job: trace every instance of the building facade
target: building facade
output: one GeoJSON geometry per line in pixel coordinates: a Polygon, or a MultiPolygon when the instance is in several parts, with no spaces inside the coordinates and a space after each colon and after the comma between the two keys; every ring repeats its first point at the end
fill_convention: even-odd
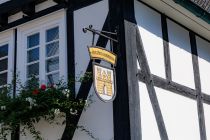
{"type": "MultiPolygon", "coordinates": [[[[118,43],[113,43],[113,51],[117,55],[116,76],[116,88],[117,94],[116,98],[113,102],[105,103],[100,100],[95,94],[91,79],[89,83],[77,83],[74,85],[77,98],[91,98],[93,101],[88,108],[81,113],[78,118],[71,120],[79,126],[83,126],[86,131],[77,128],[71,137],[67,136],[66,125],[61,125],[49,124],[43,120],[36,124],[36,128],[40,131],[43,138],[47,140],[89,140],[93,139],[106,140],[204,140],[210,139],[210,90],[209,85],[210,77],[209,73],[210,67],[210,26],[209,1],[165,0],[45,0],[0,0],[0,88],[12,82],[13,76],[18,74],[20,81],[24,83],[29,79],[31,75],[36,75],[42,83],[56,83],[60,78],[66,81],[71,77],[77,78],[88,72],[92,72],[92,64],[87,47],[92,41],[92,33],[84,33],[82,29],[92,24],[94,29],[112,32],[117,31],[117,37],[118,43]]],[[[96,36],[94,44],[110,51],[110,40],[101,36],[96,36]]],[[[34,139],[29,133],[25,136],[21,135],[17,132],[16,136],[13,134],[7,139],[20,140],[30,140],[34,139]]],[[[100,63],[107,65],[104,61],[100,63]]],[[[18,94],[15,90],[13,94],[18,94]]]]}

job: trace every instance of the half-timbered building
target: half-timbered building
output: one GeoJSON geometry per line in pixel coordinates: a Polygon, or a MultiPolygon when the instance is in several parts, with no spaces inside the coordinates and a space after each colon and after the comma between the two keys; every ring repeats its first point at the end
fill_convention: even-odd
{"type": "MultiPolygon", "coordinates": [[[[210,140],[210,0],[0,0],[0,88],[12,82],[14,75],[18,75],[20,81],[24,83],[28,79],[31,74],[36,75],[42,83],[56,83],[60,78],[66,81],[71,77],[79,78],[86,72],[92,72],[92,60],[90,60],[89,54],[87,46],[91,44],[93,35],[89,32],[84,35],[83,28],[92,25],[94,29],[101,31],[117,32],[117,37],[112,35],[109,36],[119,41],[113,43],[113,50],[117,57],[117,64],[115,68],[116,74],[116,99],[112,102],[104,103],[95,94],[93,84],[93,80],[83,83],[75,83],[74,87],[74,91],[78,98],[86,99],[90,97],[93,102],[76,119],[70,119],[66,118],[66,124],[60,125],[52,124],[42,121],[35,125],[37,129],[41,132],[42,137],[47,140],[89,140],[93,139],[104,140],[210,140]],[[67,125],[70,120],[85,129],[75,129],[75,132],[71,136],[67,135],[68,131],[67,125]]],[[[110,50],[110,39],[97,34],[94,45],[110,50]]],[[[25,137],[17,132],[12,134],[7,138],[14,140],[33,140],[32,136],[28,133],[25,137]]],[[[107,66],[106,62],[96,60],[97,63],[101,63],[107,66]]],[[[14,96],[17,92],[14,87],[14,96]]]]}

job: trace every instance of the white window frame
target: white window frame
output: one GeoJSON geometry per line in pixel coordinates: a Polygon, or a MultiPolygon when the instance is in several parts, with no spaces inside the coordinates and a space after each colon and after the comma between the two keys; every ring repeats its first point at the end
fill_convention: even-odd
{"type": "MultiPolygon", "coordinates": [[[[14,31],[12,30],[8,30],[10,31],[7,31],[0,33],[0,46],[7,45],[8,45],[8,53],[7,57],[4,57],[8,59],[7,71],[6,69],[4,72],[7,72],[7,84],[11,84],[13,79],[14,69],[14,31]]],[[[7,85],[3,85],[1,86],[0,87],[1,88],[7,85]]]]}
{"type": "Polygon", "coordinates": [[[47,30],[55,27],[59,27],[59,74],[60,80],[65,80],[63,81],[67,82],[67,48],[66,41],[67,43],[66,36],[66,21],[65,10],[61,10],[51,14],[32,21],[21,26],[17,28],[17,72],[19,73],[19,77],[22,83],[26,82],[28,78],[27,77],[27,37],[34,34],[38,33],[40,34],[39,53],[39,78],[40,84],[44,84],[43,83],[47,84],[46,73],[45,62],[46,64],[45,48],[47,47],[45,46],[46,42],[45,39],[47,30]]]}

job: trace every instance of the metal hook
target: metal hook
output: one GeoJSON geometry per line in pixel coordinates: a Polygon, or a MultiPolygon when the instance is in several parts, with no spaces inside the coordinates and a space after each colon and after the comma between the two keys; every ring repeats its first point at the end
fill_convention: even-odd
{"type": "Polygon", "coordinates": [[[92,45],[94,45],[95,39],[95,33],[93,31],[93,34],[92,45]]]}

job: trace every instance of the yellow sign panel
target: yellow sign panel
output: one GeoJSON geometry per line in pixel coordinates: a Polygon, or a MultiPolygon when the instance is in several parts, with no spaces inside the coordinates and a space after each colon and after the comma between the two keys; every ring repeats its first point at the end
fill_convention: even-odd
{"type": "Polygon", "coordinates": [[[100,66],[100,65],[95,64],[93,65],[94,75],[94,84],[95,90],[100,99],[101,99],[106,102],[108,101],[112,101],[115,97],[115,82],[114,69],[112,69],[100,66]]]}
{"type": "Polygon", "coordinates": [[[114,65],[116,64],[116,62],[117,58],[115,54],[102,48],[98,47],[89,47],[89,51],[91,59],[102,59],[114,65]]]}

